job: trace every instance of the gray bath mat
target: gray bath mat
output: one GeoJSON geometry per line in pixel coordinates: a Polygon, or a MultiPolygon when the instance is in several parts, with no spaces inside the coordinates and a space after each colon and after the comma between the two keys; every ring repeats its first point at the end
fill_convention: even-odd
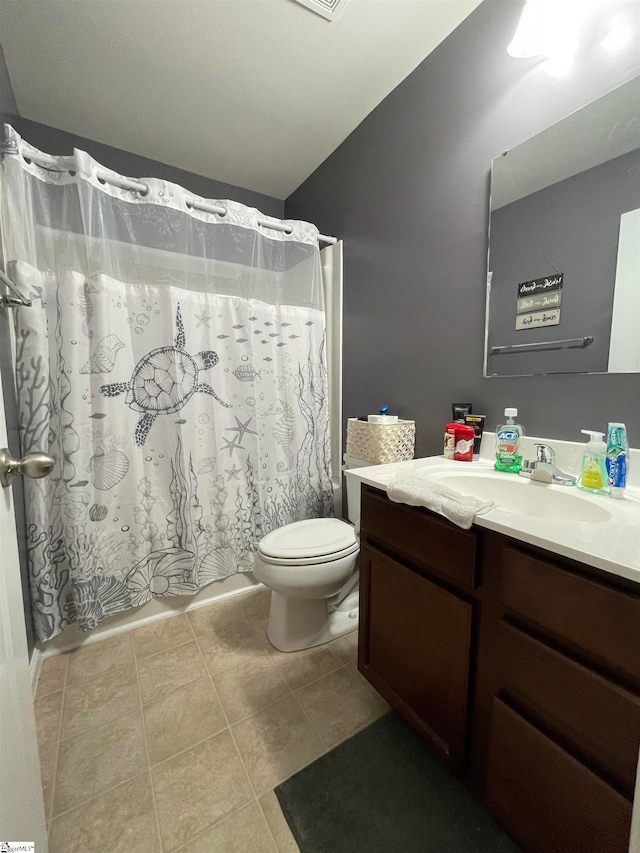
{"type": "Polygon", "coordinates": [[[502,833],[484,808],[471,797],[462,786],[404,722],[395,714],[389,713],[276,788],[276,793],[283,812],[302,853],[456,853],[519,853],[519,848],[502,833]]]}

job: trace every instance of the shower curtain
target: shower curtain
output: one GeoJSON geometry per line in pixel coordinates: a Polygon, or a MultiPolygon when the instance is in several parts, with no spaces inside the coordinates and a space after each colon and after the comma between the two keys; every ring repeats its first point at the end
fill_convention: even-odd
{"type": "Polygon", "coordinates": [[[50,157],[32,147],[6,126],[2,174],[2,227],[5,260],[10,277],[33,305],[16,309],[16,372],[22,453],[39,448],[55,457],[53,474],[45,480],[25,480],[28,553],[33,614],[38,639],[50,638],[72,623],[87,631],[108,616],[165,595],[190,595],[210,582],[251,569],[259,539],[271,530],[295,520],[332,514],[324,302],[316,227],[290,220],[288,234],[259,225],[257,210],[224,200],[225,216],[195,210],[185,189],[157,179],[145,179],[145,194],[115,186],[122,178],[77,149],[71,157],[50,157]]]}

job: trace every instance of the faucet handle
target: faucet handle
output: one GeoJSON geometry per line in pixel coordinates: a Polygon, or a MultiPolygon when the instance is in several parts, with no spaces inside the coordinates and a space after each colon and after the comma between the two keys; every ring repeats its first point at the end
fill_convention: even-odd
{"type": "Polygon", "coordinates": [[[536,457],[537,461],[552,464],[554,464],[555,460],[555,452],[552,447],[544,443],[535,443],[536,451],[536,457]]]}

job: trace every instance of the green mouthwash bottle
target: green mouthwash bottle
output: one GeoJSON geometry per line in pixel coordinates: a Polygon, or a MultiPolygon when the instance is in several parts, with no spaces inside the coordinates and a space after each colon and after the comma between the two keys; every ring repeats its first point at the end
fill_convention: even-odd
{"type": "Polygon", "coordinates": [[[523,426],[515,422],[518,412],[517,408],[505,408],[506,424],[496,426],[496,440],[495,469],[504,472],[518,473],[522,466],[522,455],[520,447],[520,440],[524,432],[523,426]]]}

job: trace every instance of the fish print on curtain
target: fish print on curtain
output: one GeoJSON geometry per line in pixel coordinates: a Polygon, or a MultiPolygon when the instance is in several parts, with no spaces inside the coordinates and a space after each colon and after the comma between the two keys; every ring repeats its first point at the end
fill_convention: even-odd
{"type": "Polygon", "coordinates": [[[165,287],[124,284],[103,275],[89,281],[73,271],[58,278],[18,262],[13,277],[34,305],[17,313],[17,377],[23,450],[45,449],[57,460],[49,479],[27,481],[29,559],[34,617],[38,638],[47,640],[73,622],[88,631],[106,617],[160,596],[192,594],[210,582],[251,569],[260,537],[296,519],[332,515],[324,312],[316,310],[165,287]]]}

